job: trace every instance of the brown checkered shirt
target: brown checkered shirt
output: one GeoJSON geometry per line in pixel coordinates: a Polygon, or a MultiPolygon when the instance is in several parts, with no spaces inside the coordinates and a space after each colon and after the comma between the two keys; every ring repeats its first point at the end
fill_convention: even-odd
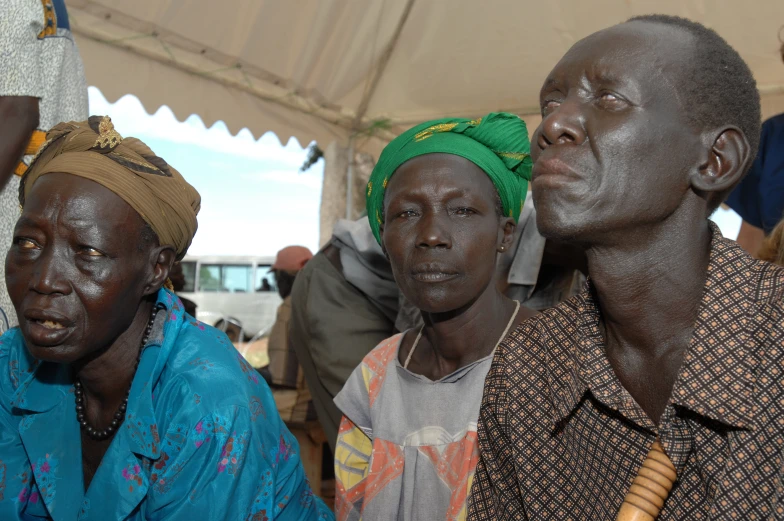
{"type": "Polygon", "coordinates": [[[589,281],[586,291],[518,327],[498,349],[486,381],[478,431],[480,455],[469,506],[468,520],[613,520],[657,433],[679,476],[658,520],[729,520],[784,519],[784,487],[782,465],[784,435],[784,269],[750,258],[735,242],[723,239],[714,225],[707,279],[693,335],[669,402],[657,428],[621,384],[608,361],[599,329],[599,313],[589,281]]]}

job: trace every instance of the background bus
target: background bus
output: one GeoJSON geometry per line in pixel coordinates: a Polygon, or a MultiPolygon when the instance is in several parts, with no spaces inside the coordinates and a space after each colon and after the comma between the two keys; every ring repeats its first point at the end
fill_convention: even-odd
{"type": "Polygon", "coordinates": [[[186,256],[181,263],[185,282],[184,290],[178,294],[191,300],[197,304],[197,318],[204,323],[215,326],[222,320],[226,323],[237,324],[242,328],[245,338],[261,336],[268,333],[274,322],[277,309],[281,302],[276,286],[274,276],[270,270],[275,257],[219,256],[186,256]]]}

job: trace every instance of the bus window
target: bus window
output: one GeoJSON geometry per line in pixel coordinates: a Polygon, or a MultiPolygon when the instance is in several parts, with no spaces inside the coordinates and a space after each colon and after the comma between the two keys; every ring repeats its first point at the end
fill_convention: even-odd
{"type": "Polygon", "coordinates": [[[205,292],[214,292],[220,290],[220,265],[201,265],[199,273],[199,286],[198,291],[205,292]]]}
{"type": "Polygon", "coordinates": [[[230,292],[241,293],[250,291],[251,275],[251,266],[247,265],[202,264],[200,268],[199,277],[199,291],[208,292],[230,292]]]}
{"type": "Polygon", "coordinates": [[[251,272],[252,266],[244,265],[223,265],[223,275],[222,282],[224,291],[237,292],[250,292],[251,276],[252,276],[251,272]]]}
{"type": "Polygon", "coordinates": [[[255,287],[257,292],[276,292],[277,290],[274,273],[270,271],[271,266],[267,265],[258,265],[256,269],[256,282],[255,287]]]}
{"type": "Polygon", "coordinates": [[[182,270],[183,275],[185,282],[183,287],[182,292],[193,292],[195,289],[196,262],[190,261],[186,261],[180,263],[182,270]]]}

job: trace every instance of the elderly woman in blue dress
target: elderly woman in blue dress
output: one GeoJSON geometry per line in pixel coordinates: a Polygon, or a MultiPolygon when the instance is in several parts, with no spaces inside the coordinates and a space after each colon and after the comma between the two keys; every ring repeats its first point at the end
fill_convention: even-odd
{"type": "Polygon", "coordinates": [[[184,255],[196,231],[200,197],[179,173],[137,139],[120,137],[108,118],[92,117],[88,122],[60,124],[51,131],[39,154],[22,179],[19,198],[22,211],[6,261],[6,282],[20,322],[0,340],[0,519],[104,520],[303,520],[333,519],[323,503],[313,496],[304,474],[296,442],[280,420],[268,387],[239,355],[225,335],[185,314],[177,297],[163,287],[172,264],[184,255]]]}

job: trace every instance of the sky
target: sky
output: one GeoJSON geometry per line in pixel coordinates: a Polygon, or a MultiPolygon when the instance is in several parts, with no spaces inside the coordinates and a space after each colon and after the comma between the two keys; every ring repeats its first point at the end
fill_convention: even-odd
{"type": "MultiPolygon", "coordinates": [[[[223,122],[218,122],[208,129],[197,114],[180,123],[168,107],[163,106],[150,116],[135,95],[126,95],[113,104],[108,102],[97,88],[89,87],[90,114],[109,115],[120,135],[137,137],[175,168],[200,192],[202,200],[198,231],[189,251],[189,255],[237,255],[272,256],[287,245],[303,245],[315,252],[318,248],[320,199],[324,164],[323,159],[303,173],[298,172],[306,157],[306,150],[294,137],[284,146],[274,133],[269,132],[256,141],[247,128],[232,136],[223,122]]],[[[726,237],[736,238],[742,220],[734,211],[720,209],[712,216],[726,237]]]]}
{"type": "Polygon", "coordinates": [[[208,129],[196,114],[179,123],[169,107],[164,106],[150,116],[136,96],[126,95],[113,104],[108,102],[97,88],[89,87],[89,113],[96,115],[109,115],[120,135],[137,137],[182,174],[201,194],[201,210],[198,217],[199,228],[189,251],[189,255],[238,255],[273,256],[283,247],[296,244],[306,246],[315,252],[318,248],[319,213],[323,168],[323,159],[303,173],[298,172],[308,153],[295,138],[283,146],[274,133],[269,132],[256,141],[247,128],[232,136],[223,122],[218,122],[208,129]]]}

